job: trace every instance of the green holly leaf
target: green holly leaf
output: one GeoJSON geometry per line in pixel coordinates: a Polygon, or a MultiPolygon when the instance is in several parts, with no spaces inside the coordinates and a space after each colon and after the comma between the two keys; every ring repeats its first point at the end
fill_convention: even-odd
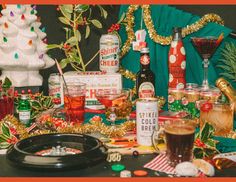
{"type": "Polygon", "coordinates": [[[67,65],[68,64],[70,63],[70,59],[65,58],[67,59],[62,59],[59,64],[60,64],[61,68],[64,69],[67,65]]]}
{"type": "Polygon", "coordinates": [[[8,148],[11,144],[10,144],[6,142],[1,142],[0,145],[0,149],[4,149],[8,148]]]}
{"type": "Polygon", "coordinates": [[[63,14],[65,18],[66,19],[70,20],[71,18],[71,14],[73,11],[73,6],[71,5],[60,5],[59,7],[61,11],[62,15],[63,14]]]}
{"type": "Polygon", "coordinates": [[[2,127],[1,127],[3,135],[8,136],[6,137],[10,137],[10,131],[8,126],[7,126],[3,123],[2,122],[2,127]]]}
{"type": "Polygon", "coordinates": [[[95,19],[91,20],[90,20],[94,26],[100,29],[101,27],[102,29],[102,25],[101,22],[95,19]]]}
{"type": "Polygon", "coordinates": [[[87,11],[89,9],[89,5],[82,4],[84,5],[80,4],[78,5],[76,5],[74,10],[80,13],[87,11]]]}
{"type": "Polygon", "coordinates": [[[87,39],[89,37],[90,33],[90,28],[88,24],[86,27],[86,32],[85,39],[87,39]]]}
{"type": "Polygon", "coordinates": [[[6,141],[6,137],[4,137],[1,133],[0,136],[0,143],[1,143],[6,141]]]}
{"type": "Polygon", "coordinates": [[[80,43],[81,39],[81,34],[79,30],[76,30],[75,32],[76,42],[79,41],[80,43]]]}
{"type": "Polygon", "coordinates": [[[51,44],[47,45],[47,48],[48,50],[57,48],[61,49],[63,45],[61,44],[51,44]]]}
{"type": "Polygon", "coordinates": [[[216,144],[217,142],[216,141],[212,139],[208,139],[205,143],[206,144],[208,148],[216,148],[216,144]]]}
{"type": "Polygon", "coordinates": [[[43,107],[42,106],[39,101],[35,100],[31,100],[31,105],[32,109],[37,110],[41,110],[39,109],[43,107]]]}
{"type": "Polygon", "coordinates": [[[193,150],[194,157],[197,158],[203,158],[204,154],[204,150],[201,148],[195,147],[193,150]]]}
{"type": "Polygon", "coordinates": [[[5,77],[4,81],[2,85],[3,88],[10,88],[12,85],[12,83],[8,77],[5,77]]]}
{"type": "Polygon", "coordinates": [[[206,121],[201,131],[200,132],[200,140],[205,143],[208,139],[209,138],[213,136],[214,128],[207,122],[206,121]]]}
{"type": "Polygon", "coordinates": [[[59,17],[59,19],[63,24],[70,25],[70,21],[64,17],[59,17]]]}
{"type": "Polygon", "coordinates": [[[77,40],[75,36],[72,37],[66,41],[66,44],[70,44],[72,46],[76,44],[77,40]]]}

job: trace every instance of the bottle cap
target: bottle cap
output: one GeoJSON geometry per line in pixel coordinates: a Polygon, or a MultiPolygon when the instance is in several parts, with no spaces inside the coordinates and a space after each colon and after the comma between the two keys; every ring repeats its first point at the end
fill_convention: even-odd
{"type": "Polygon", "coordinates": [[[149,53],[149,48],[147,47],[145,47],[141,49],[141,53],[149,53]]]}
{"type": "Polygon", "coordinates": [[[28,95],[24,94],[22,94],[21,97],[22,100],[27,100],[28,99],[28,95]]]}
{"type": "Polygon", "coordinates": [[[173,29],[173,33],[181,33],[182,32],[182,28],[180,27],[174,27],[173,29]]]}
{"type": "Polygon", "coordinates": [[[124,170],[120,172],[120,177],[124,178],[131,177],[133,177],[131,175],[131,171],[128,170],[124,170]]]}
{"type": "Polygon", "coordinates": [[[119,172],[124,170],[125,168],[125,166],[121,164],[115,164],[111,166],[112,170],[116,172],[119,172]]]}

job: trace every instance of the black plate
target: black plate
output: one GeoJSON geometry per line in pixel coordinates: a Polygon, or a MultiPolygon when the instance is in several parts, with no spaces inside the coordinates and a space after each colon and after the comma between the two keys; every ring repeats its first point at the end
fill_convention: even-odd
{"type": "Polygon", "coordinates": [[[47,134],[43,135],[35,136],[19,141],[15,145],[8,149],[6,157],[9,163],[15,166],[28,168],[33,169],[43,168],[46,169],[60,169],[81,168],[85,168],[89,166],[94,165],[100,162],[105,160],[107,156],[107,150],[104,146],[101,141],[93,137],[87,135],[73,134],[47,134]],[[49,149],[56,146],[60,146],[74,149],[82,151],[78,154],[64,155],[48,156],[44,156],[36,154],[37,152],[49,149]]]}

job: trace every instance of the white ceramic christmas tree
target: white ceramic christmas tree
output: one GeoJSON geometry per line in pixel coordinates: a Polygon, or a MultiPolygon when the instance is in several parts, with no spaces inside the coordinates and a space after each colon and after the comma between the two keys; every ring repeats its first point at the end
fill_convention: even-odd
{"type": "Polygon", "coordinates": [[[0,18],[0,68],[2,72],[0,79],[7,77],[12,81],[15,87],[36,86],[41,86],[43,79],[39,72],[40,69],[44,69],[50,67],[54,65],[54,60],[49,57],[46,53],[47,49],[46,47],[47,45],[45,40],[46,34],[43,29],[40,29],[41,24],[36,14],[37,12],[35,8],[30,5],[6,5],[6,8],[1,11],[2,15],[0,18]]]}

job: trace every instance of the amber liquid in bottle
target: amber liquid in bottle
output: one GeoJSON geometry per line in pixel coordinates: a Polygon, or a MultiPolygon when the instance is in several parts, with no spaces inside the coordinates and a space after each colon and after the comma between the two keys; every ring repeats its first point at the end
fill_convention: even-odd
{"type": "Polygon", "coordinates": [[[149,48],[146,47],[141,49],[140,62],[141,68],[136,77],[136,87],[137,93],[139,98],[150,98],[155,96],[155,76],[153,72],[151,71],[150,67],[150,63],[149,48]]]}
{"type": "Polygon", "coordinates": [[[236,112],[236,91],[231,85],[228,81],[223,78],[220,78],[216,80],[216,85],[227,98],[229,99],[230,103],[234,105],[233,108],[234,106],[234,112],[236,112]]]}

